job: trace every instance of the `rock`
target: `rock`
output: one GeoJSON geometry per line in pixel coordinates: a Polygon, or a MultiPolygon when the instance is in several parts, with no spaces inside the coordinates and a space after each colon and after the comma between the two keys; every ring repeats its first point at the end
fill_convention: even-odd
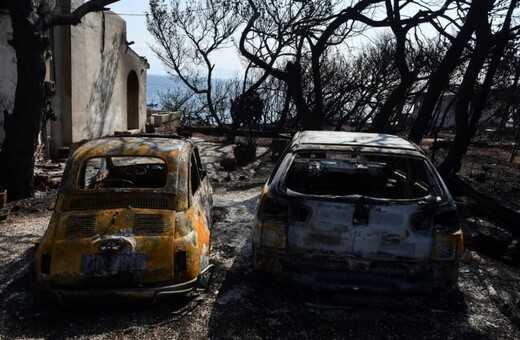
{"type": "Polygon", "coordinates": [[[234,171],[236,167],[237,163],[235,156],[231,154],[229,154],[224,157],[224,158],[220,160],[220,166],[221,166],[227,171],[234,171]]]}
{"type": "Polygon", "coordinates": [[[34,176],[34,182],[37,183],[42,183],[46,185],[47,185],[50,183],[51,179],[49,175],[38,173],[37,172],[34,176]]]}
{"type": "Polygon", "coordinates": [[[52,179],[49,183],[49,188],[52,189],[58,189],[61,183],[61,178],[57,179],[52,179]]]}
{"type": "Polygon", "coordinates": [[[449,140],[445,140],[439,139],[438,140],[434,142],[430,148],[431,150],[446,149],[450,148],[453,142],[454,141],[449,140]]]}
{"type": "Polygon", "coordinates": [[[37,190],[42,191],[46,191],[49,187],[51,182],[51,178],[49,175],[40,173],[36,173],[34,176],[34,185],[37,190]]]}
{"type": "Polygon", "coordinates": [[[476,244],[479,233],[479,226],[477,222],[472,218],[467,218],[465,219],[461,219],[461,227],[464,234],[464,244],[465,248],[472,249],[476,249],[476,244]]]}
{"type": "Polygon", "coordinates": [[[146,133],[155,133],[155,128],[152,123],[147,122],[145,125],[145,129],[146,133]]]}
{"type": "Polygon", "coordinates": [[[270,146],[272,150],[272,158],[274,159],[278,159],[285,149],[291,140],[286,138],[282,139],[280,138],[276,138],[274,139],[273,139],[271,144],[270,146]]]}
{"type": "Polygon", "coordinates": [[[513,239],[512,233],[497,226],[483,219],[477,219],[478,228],[478,234],[476,240],[476,246],[477,250],[489,256],[497,258],[503,256],[506,252],[513,239]]]}
{"type": "Polygon", "coordinates": [[[507,254],[511,259],[513,261],[517,264],[520,264],[520,243],[518,239],[516,239],[508,246],[507,253],[507,254]]]}

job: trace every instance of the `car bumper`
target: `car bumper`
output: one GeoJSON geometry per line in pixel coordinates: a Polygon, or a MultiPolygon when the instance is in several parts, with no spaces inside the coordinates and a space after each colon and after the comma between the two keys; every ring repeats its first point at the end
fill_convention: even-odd
{"type": "Polygon", "coordinates": [[[57,300],[63,306],[67,306],[68,302],[74,301],[97,300],[105,302],[108,301],[121,301],[130,299],[141,300],[151,300],[152,306],[159,298],[166,298],[179,295],[183,295],[195,290],[201,286],[201,281],[205,275],[212,275],[213,265],[208,265],[195,279],[185,282],[177,284],[154,287],[132,288],[107,288],[85,289],[81,288],[75,289],[59,289],[44,287],[34,284],[33,289],[36,295],[43,298],[49,298],[57,300]]]}
{"type": "Polygon", "coordinates": [[[254,266],[256,270],[267,273],[275,274],[282,280],[291,282],[309,289],[372,293],[385,293],[421,294],[428,293],[437,288],[451,288],[456,284],[458,276],[458,261],[414,262],[410,261],[370,260],[348,256],[335,256],[300,254],[293,254],[282,251],[263,248],[255,248],[254,261],[254,266]]]}

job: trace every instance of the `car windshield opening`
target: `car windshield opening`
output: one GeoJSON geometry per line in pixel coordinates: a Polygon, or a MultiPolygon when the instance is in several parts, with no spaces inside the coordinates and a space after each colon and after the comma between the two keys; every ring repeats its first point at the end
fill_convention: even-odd
{"type": "Polygon", "coordinates": [[[114,156],[110,157],[97,157],[89,159],[83,166],[79,177],[78,186],[80,189],[93,190],[98,190],[110,188],[161,188],[166,185],[167,173],[167,164],[161,158],[144,156],[114,156]]]}
{"type": "Polygon", "coordinates": [[[312,195],[337,196],[361,196],[386,199],[419,199],[429,196],[439,196],[439,190],[435,180],[426,162],[422,159],[403,155],[350,152],[320,152],[301,152],[297,153],[288,171],[285,182],[287,189],[303,194],[312,195]]]}

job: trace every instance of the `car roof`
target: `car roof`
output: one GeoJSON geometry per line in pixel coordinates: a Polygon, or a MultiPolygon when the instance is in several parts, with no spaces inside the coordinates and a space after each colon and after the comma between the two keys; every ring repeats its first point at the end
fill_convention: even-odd
{"type": "Polygon", "coordinates": [[[133,156],[148,156],[177,157],[185,146],[192,143],[184,139],[174,136],[152,135],[148,136],[144,135],[133,135],[131,136],[125,135],[123,136],[112,136],[89,141],[77,149],[73,156],[76,159],[81,159],[99,156],[124,155],[133,156]]]}
{"type": "Polygon", "coordinates": [[[295,136],[294,142],[303,147],[309,145],[354,146],[380,148],[388,148],[415,151],[420,151],[417,145],[410,141],[398,136],[386,134],[376,133],[346,132],[344,131],[303,131],[295,136]]]}

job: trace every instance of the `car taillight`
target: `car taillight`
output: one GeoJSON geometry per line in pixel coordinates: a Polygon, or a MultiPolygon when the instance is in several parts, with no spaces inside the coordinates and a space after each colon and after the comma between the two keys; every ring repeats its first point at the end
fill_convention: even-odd
{"type": "Polygon", "coordinates": [[[437,231],[434,235],[434,241],[432,249],[432,259],[437,260],[451,260],[459,258],[462,256],[463,248],[463,236],[461,230],[454,233],[448,233],[437,231]]]}
{"type": "Polygon", "coordinates": [[[451,210],[449,211],[439,212],[434,215],[433,220],[433,224],[436,231],[454,232],[460,229],[460,221],[458,213],[456,210],[451,210]]]}
{"type": "Polygon", "coordinates": [[[288,215],[289,209],[287,202],[283,200],[279,199],[275,199],[265,196],[261,206],[260,211],[264,218],[271,220],[279,221],[287,224],[288,219],[288,215]]]}
{"type": "Polygon", "coordinates": [[[286,247],[286,225],[269,221],[264,221],[262,228],[261,241],[261,245],[266,247],[282,249],[286,247]]]}
{"type": "Polygon", "coordinates": [[[451,210],[449,211],[437,212],[432,215],[424,213],[417,213],[411,216],[411,223],[415,230],[420,231],[426,231],[431,230],[432,226],[434,231],[449,232],[454,232],[460,229],[460,223],[458,214],[456,210],[451,210]]]}
{"type": "Polygon", "coordinates": [[[451,260],[459,258],[462,254],[463,250],[463,236],[460,230],[460,222],[458,212],[455,210],[441,211],[433,215],[434,235],[434,242],[432,250],[432,258],[439,260],[451,260]]]}
{"type": "Polygon", "coordinates": [[[270,198],[265,196],[261,204],[259,211],[260,219],[257,223],[260,223],[262,228],[261,235],[261,245],[266,247],[282,249],[286,247],[286,227],[288,222],[289,208],[287,202],[283,200],[270,198]]]}

